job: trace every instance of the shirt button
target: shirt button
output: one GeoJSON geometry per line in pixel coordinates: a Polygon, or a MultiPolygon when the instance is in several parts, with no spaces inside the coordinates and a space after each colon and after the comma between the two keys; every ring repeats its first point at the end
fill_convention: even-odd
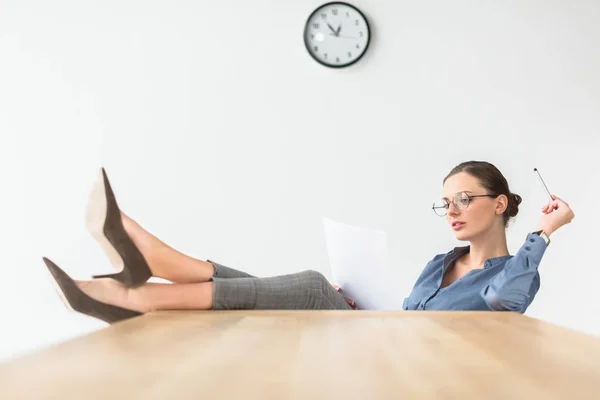
{"type": "Polygon", "coordinates": [[[531,238],[530,241],[530,242],[534,243],[532,242],[535,242],[535,239],[531,238]]]}
{"type": "Polygon", "coordinates": [[[526,246],[525,249],[526,251],[530,251],[532,249],[528,246],[526,246]]]}

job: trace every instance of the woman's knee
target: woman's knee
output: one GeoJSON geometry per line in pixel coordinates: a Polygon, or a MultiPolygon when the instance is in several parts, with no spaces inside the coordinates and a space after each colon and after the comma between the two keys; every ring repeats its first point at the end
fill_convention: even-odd
{"type": "Polygon", "coordinates": [[[323,274],[315,270],[307,270],[300,273],[303,279],[311,288],[318,289],[322,289],[326,288],[330,285],[328,281],[323,274]]]}

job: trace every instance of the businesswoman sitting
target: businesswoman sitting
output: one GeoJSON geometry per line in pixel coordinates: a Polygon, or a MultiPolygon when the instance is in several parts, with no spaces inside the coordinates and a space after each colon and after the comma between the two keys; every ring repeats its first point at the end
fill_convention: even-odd
{"type": "MultiPolygon", "coordinates": [[[[191,310],[266,309],[328,309],[351,310],[360,308],[317,271],[308,270],[293,274],[260,278],[212,261],[195,259],[174,249],[151,234],[120,210],[106,174],[102,168],[100,178],[90,197],[87,219],[89,232],[100,242],[118,273],[95,276],[89,281],[74,281],[47,257],[43,259],[53,278],[66,305],[73,310],[113,323],[154,310],[178,309],[191,310]],[[146,282],[152,275],[173,282],[169,284],[146,282]]],[[[552,201],[542,207],[538,225],[527,234],[521,247],[514,256],[509,254],[505,230],[511,217],[517,216],[521,197],[511,192],[504,176],[494,165],[483,161],[468,161],[458,165],[443,179],[443,198],[433,205],[433,212],[446,219],[456,238],[470,244],[434,256],[426,265],[404,303],[404,310],[504,310],[525,312],[540,288],[539,266],[553,233],[574,218],[574,213],[566,202],[553,195],[552,201]]]]}

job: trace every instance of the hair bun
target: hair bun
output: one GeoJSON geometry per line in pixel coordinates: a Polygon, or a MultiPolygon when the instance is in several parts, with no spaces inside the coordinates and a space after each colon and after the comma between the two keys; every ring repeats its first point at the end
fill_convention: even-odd
{"type": "Polygon", "coordinates": [[[513,217],[517,215],[519,210],[519,205],[522,201],[522,199],[520,195],[513,193],[511,193],[509,203],[507,208],[507,212],[509,216],[509,217],[513,217]]]}
{"type": "Polygon", "coordinates": [[[520,195],[513,193],[511,193],[511,195],[518,206],[522,201],[522,199],[520,195]]]}

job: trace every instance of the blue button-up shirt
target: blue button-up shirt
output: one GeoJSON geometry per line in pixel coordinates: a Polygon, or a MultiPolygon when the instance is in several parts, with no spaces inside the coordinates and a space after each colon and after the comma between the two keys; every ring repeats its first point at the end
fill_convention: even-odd
{"type": "Polygon", "coordinates": [[[540,286],[540,277],[538,271],[539,264],[547,247],[543,238],[536,234],[529,233],[525,242],[515,256],[510,255],[492,258],[486,260],[482,269],[476,269],[472,270],[448,286],[440,288],[444,274],[456,259],[470,251],[470,246],[456,247],[448,253],[436,255],[426,266],[417,280],[409,297],[404,300],[403,310],[480,310],[515,311],[524,313],[533,300],[540,286]]]}

